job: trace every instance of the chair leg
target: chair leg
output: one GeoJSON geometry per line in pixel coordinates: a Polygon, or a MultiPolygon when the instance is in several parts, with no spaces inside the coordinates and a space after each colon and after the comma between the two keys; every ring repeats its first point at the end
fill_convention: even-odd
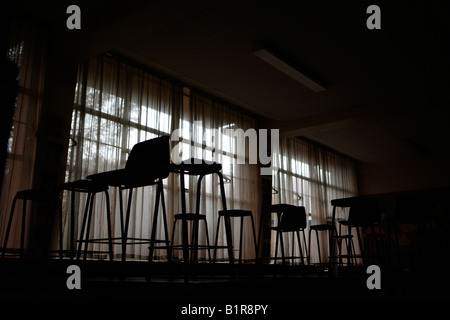
{"type": "Polygon", "coordinates": [[[13,200],[9,218],[4,241],[2,253],[2,258],[4,258],[6,253],[7,245],[9,238],[10,231],[12,223],[15,207],[17,199],[17,195],[16,195],[13,200]]]}

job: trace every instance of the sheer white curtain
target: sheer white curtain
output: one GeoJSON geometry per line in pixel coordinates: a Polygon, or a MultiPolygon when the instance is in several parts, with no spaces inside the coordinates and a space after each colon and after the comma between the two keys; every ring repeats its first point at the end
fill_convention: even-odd
{"type": "MultiPolygon", "coordinates": [[[[72,120],[72,129],[68,160],[67,180],[71,181],[83,178],[91,174],[124,168],[129,152],[136,143],[164,135],[170,135],[177,120],[182,100],[182,92],[179,86],[154,76],[149,73],[111,57],[105,56],[80,65],[77,84],[74,110],[72,120]]],[[[156,194],[156,186],[137,188],[133,193],[133,199],[130,220],[129,237],[150,239],[150,221],[156,194]]],[[[95,202],[95,213],[91,228],[91,238],[107,238],[105,207],[105,199],[98,195],[95,202]]],[[[116,237],[120,237],[120,206],[117,188],[110,188],[111,204],[111,211],[113,215],[113,232],[116,237]]],[[[127,254],[136,259],[148,257],[148,245],[127,246],[127,254]]],[[[75,225],[76,231],[81,224],[84,205],[86,200],[84,195],[77,195],[77,221],[75,225]]],[[[94,244],[92,250],[103,251],[107,248],[102,244],[94,244]]],[[[118,245],[114,247],[115,254],[121,254],[121,249],[118,245]]],[[[127,201],[127,192],[123,191],[125,205],[127,201]]],[[[169,186],[166,179],[164,185],[167,193],[169,186]]],[[[170,211],[173,204],[169,200],[167,206],[170,211]]],[[[69,227],[68,219],[65,225],[66,232],[69,227]]],[[[69,233],[65,232],[65,244],[69,233]]],[[[67,200],[64,207],[69,208],[67,200]]],[[[69,197],[64,198],[70,201],[69,197]]]]}
{"type": "MultiPolygon", "coordinates": [[[[327,218],[331,218],[332,212],[331,199],[342,198],[356,196],[358,191],[356,169],[355,162],[306,140],[295,138],[285,138],[280,140],[279,153],[275,156],[272,186],[279,192],[273,195],[273,203],[283,203],[304,206],[307,213],[311,215],[311,224],[320,224],[327,223],[327,218]]],[[[320,238],[322,261],[326,260],[327,244],[326,234],[322,233],[320,238]]],[[[311,258],[313,262],[318,259],[314,234],[313,233],[311,247],[311,258]]],[[[339,211],[339,216],[344,218],[345,212],[339,211]]]]}
{"type": "MultiPolygon", "coordinates": [[[[193,91],[190,95],[190,103],[184,110],[181,123],[182,135],[181,141],[184,149],[182,159],[193,158],[200,158],[222,164],[222,172],[225,178],[225,191],[228,209],[240,209],[251,210],[257,223],[260,203],[259,169],[257,164],[250,163],[248,150],[240,150],[237,131],[257,130],[257,121],[252,117],[244,114],[214,99],[193,91]],[[240,154],[244,155],[245,159],[237,160],[240,154]]],[[[208,223],[210,239],[215,239],[218,217],[218,211],[222,209],[221,197],[217,175],[209,175],[204,178],[201,197],[200,213],[206,214],[208,223]]],[[[243,239],[243,259],[251,259],[255,256],[250,219],[244,224],[243,239]]],[[[188,207],[191,212],[195,212],[195,201],[197,177],[186,177],[189,181],[189,198],[188,207]]],[[[239,220],[232,221],[234,240],[234,248],[239,248],[239,220]]],[[[225,237],[223,220],[219,232],[219,245],[226,245],[225,237]]],[[[228,258],[226,250],[220,250],[216,253],[218,258],[228,258]]],[[[207,233],[201,232],[202,236],[207,233]]]]}
{"type": "MultiPolygon", "coordinates": [[[[227,176],[226,192],[228,208],[236,208],[256,210],[258,205],[256,165],[237,165],[235,157],[235,138],[220,134],[211,134],[225,127],[234,126],[244,129],[256,126],[256,121],[225,105],[196,93],[191,93],[187,89],[113,57],[106,56],[90,61],[80,66],[72,124],[72,129],[68,160],[67,180],[71,181],[83,178],[90,174],[124,167],[129,152],[135,143],[163,135],[170,135],[172,139],[172,149],[180,147],[180,151],[177,155],[183,159],[194,157],[217,161],[223,165],[223,173],[227,176]],[[212,153],[212,140],[217,150],[212,153]]],[[[150,238],[150,232],[156,188],[150,187],[140,188],[133,193],[129,237],[150,238]]],[[[218,211],[221,207],[217,176],[206,176],[203,184],[202,195],[201,213],[207,214],[210,240],[214,240],[218,211]]],[[[174,214],[181,212],[179,177],[172,173],[164,182],[166,210],[170,237],[174,214]]],[[[98,196],[95,203],[95,212],[91,237],[102,238],[107,237],[105,210],[105,202],[102,196],[98,196]]],[[[113,229],[116,237],[120,235],[119,204],[117,190],[110,188],[111,208],[113,215],[113,229]]],[[[186,177],[186,184],[188,188],[187,205],[190,212],[195,212],[196,177],[186,177]]],[[[148,245],[134,245],[127,248],[129,258],[146,259],[148,255],[148,245]]],[[[85,196],[76,196],[78,216],[76,226],[80,226],[85,200],[85,196]]],[[[106,251],[106,245],[94,244],[94,251],[106,251]]],[[[158,227],[158,238],[163,239],[163,226],[160,220],[158,227]]],[[[253,255],[253,247],[249,246],[249,250],[245,250],[245,255],[253,255]]],[[[114,248],[115,254],[121,254],[121,248],[117,244],[114,248]]],[[[161,257],[165,258],[165,250],[157,250],[161,257]]],[[[175,236],[175,242],[180,243],[179,236],[175,236]]],[[[205,257],[205,252],[201,252],[200,258],[205,257]]],[[[64,224],[67,231],[69,221],[64,224]]],[[[245,233],[250,240],[252,234],[245,233]]],[[[63,204],[69,209],[67,201],[63,204]]],[[[201,228],[201,235],[206,235],[201,228]]],[[[245,244],[249,243],[246,236],[245,244]]],[[[224,252],[218,252],[220,257],[224,252]]]]}
{"type": "MultiPolygon", "coordinates": [[[[14,19],[10,26],[7,56],[19,66],[19,86],[14,115],[8,147],[1,192],[0,211],[0,238],[3,242],[11,205],[16,192],[31,188],[32,184],[37,131],[42,105],[42,98],[44,86],[46,33],[38,27],[14,19]]],[[[12,226],[11,233],[9,237],[8,247],[18,247],[20,238],[20,215],[16,214],[12,226]]]]}

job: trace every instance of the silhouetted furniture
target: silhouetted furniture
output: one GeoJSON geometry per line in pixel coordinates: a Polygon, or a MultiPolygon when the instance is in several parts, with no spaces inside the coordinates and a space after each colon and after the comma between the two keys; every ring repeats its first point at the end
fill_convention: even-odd
{"type": "MultiPolygon", "coordinates": [[[[198,259],[197,250],[203,248],[207,250],[208,254],[209,262],[211,262],[211,259],[209,233],[206,215],[202,214],[194,213],[182,213],[178,214],[175,214],[173,227],[172,234],[172,238],[171,243],[173,244],[170,249],[175,249],[179,246],[174,245],[174,240],[177,229],[178,221],[182,221],[182,225],[186,221],[192,221],[193,223],[191,234],[192,238],[191,239],[191,243],[190,245],[193,259],[196,260],[198,259]],[[199,223],[203,221],[205,227],[206,245],[202,247],[198,245],[198,233],[199,223]]],[[[183,248],[183,245],[180,247],[183,248]]]]}
{"type": "MultiPolygon", "coordinates": [[[[356,227],[356,229],[358,236],[358,240],[360,240],[360,232],[359,227],[354,226],[350,225],[348,220],[344,219],[338,219],[337,222],[339,225],[339,231],[335,237],[339,252],[338,256],[339,258],[339,265],[344,266],[344,259],[347,259],[347,266],[357,265],[357,256],[355,247],[353,239],[354,239],[354,235],[351,232],[352,227],[356,227]],[[343,254],[343,248],[342,246],[345,241],[346,254],[343,254]],[[344,227],[344,232],[347,231],[346,233],[342,233],[342,227],[344,227]]],[[[361,249],[361,241],[359,241],[360,247],[361,249]]],[[[362,257],[362,253],[360,256],[362,257]]]]}
{"type": "MultiPolygon", "coordinates": [[[[183,253],[183,260],[188,263],[189,259],[189,248],[191,248],[193,255],[192,259],[194,262],[198,260],[198,231],[199,221],[204,220],[206,223],[206,215],[200,214],[201,187],[203,178],[207,175],[212,174],[216,174],[219,178],[219,183],[221,195],[222,206],[223,210],[227,211],[223,176],[221,172],[222,166],[221,164],[200,159],[191,158],[178,164],[172,162],[170,169],[171,172],[179,174],[180,178],[180,187],[182,210],[180,214],[175,215],[175,223],[181,219],[182,225],[182,242],[181,246],[183,253]],[[197,184],[196,203],[196,213],[188,213],[186,209],[185,188],[185,182],[184,177],[185,173],[191,176],[198,176],[197,184]],[[193,234],[192,243],[189,245],[188,236],[188,229],[187,222],[192,220],[193,224],[193,234]]],[[[230,258],[230,263],[234,263],[233,255],[230,220],[229,217],[225,217],[225,221],[227,244],[228,251],[230,258]]],[[[181,247],[173,244],[171,248],[176,249],[181,247]]],[[[205,248],[209,251],[210,249],[208,244],[205,248]]]]}
{"type": "Polygon", "coordinates": [[[414,257],[418,258],[423,256],[425,252],[431,249],[430,247],[422,248],[422,245],[426,245],[431,242],[432,236],[432,209],[431,204],[426,195],[420,194],[411,194],[397,197],[395,210],[393,220],[395,231],[396,252],[399,263],[402,262],[400,258],[402,255],[409,256],[411,265],[415,264],[414,257]],[[399,242],[399,230],[401,225],[410,225],[409,231],[405,232],[405,236],[409,241],[409,250],[401,253],[399,242]],[[418,239],[423,239],[426,241],[418,241],[418,239]]]}
{"type": "Polygon", "coordinates": [[[377,252],[378,257],[382,259],[382,247],[381,220],[381,216],[377,199],[361,197],[348,197],[350,198],[335,199],[331,201],[333,208],[332,225],[338,222],[347,228],[347,234],[336,234],[336,230],[332,228],[333,237],[337,239],[339,254],[335,255],[334,240],[332,243],[333,253],[329,263],[334,263],[337,257],[342,265],[342,259],[347,257],[349,264],[357,258],[354,248],[353,236],[351,231],[353,227],[356,231],[363,265],[367,263],[366,259],[369,252],[374,258],[373,253],[377,252]],[[349,208],[348,218],[337,221],[336,216],[336,208],[349,208]],[[344,239],[346,243],[347,251],[346,255],[341,254],[341,246],[344,239]],[[364,238],[364,245],[361,233],[360,228],[364,228],[369,231],[364,238]]]}
{"type": "Polygon", "coordinates": [[[243,230],[243,221],[245,217],[250,218],[253,234],[253,238],[256,256],[258,252],[258,247],[256,238],[256,234],[253,216],[251,211],[247,210],[235,209],[231,209],[229,210],[220,210],[218,220],[217,226],[215,243],[214,260],[216,259],[216,254],[218,246],[218,239],[220,230],[220,226],[222,218],[225,220],[232,218],[240,218],[240,227],[239,250],[239,263],[242,263],[242,252],[243,230]]]}
{"type": "MultiPolygon", "coordinates": [[[[17,192],[13,200],[5,236],[2,253],[2,258],[4,258],[6,254],[9,237],[16,206],[16,202],[19,200],[23,200],[21,223],[21,229],[20,246],[18,255],[22,258],[24,254],[24,247],[25,233],[27,209],[27,201],[46,202],[56,202],[61,209],[61,201],[58,192],[50,192],[34,189],[28,189],[17,192]]],[[[53,222],[53,215],[49,214],[45,222],[49,225],[49,230],[44,230],[43,234],[44,240],[42,238],[44,246],[48,245],[50,240],[51,226],[53,222]]],[[[59,254],[62,255],[62,220],[60,215],[59,218],[59,254]]]]}
{"type": "Polygon", "coordinates": [[[113,261],[113,239],[111,225],[110,205],[108,189],[108,185],[104,184],[100,184],[91,180],[83,179],[65,183],[60,186],[61,197],[64,191],[70,192],[70,210],[66,216],[70,217],[70,221],[69,225],[70,229],[69,236],[69,256],[72,260],[75,256],[75,242],[77,238],[75,234],[75,218],[76,214],[75,209],[75,199],[76,193],[86,193],[87,195],[80,235],[77,254],[77,259],[79,259],[82,251],[82,245],[84,242],[84,259],[86,259],[89,243],[107,243],[109,248],[109,256],[111,261],[113,261]],[[104,239],[89,239],[90,229],[95,195],[98,193],[104,193],[106,204],[106,213],[108,238],[104,239]]]}
{"type": "Polygon", "coordinates": [[[101,184],[119,188],[120,212],[122,253],[122,260],[126,261],[126,251],[127,245],[150,244],[149,262],[152,260],[155,248],[155,244],[165,244],[164,248],[168,250],[169,241],[166,216],[163,185],[163,179],[167,178],[169,174],[170,156],[170,140],[169,136],[162,136],[135,144],[132,149],[127,160],[125,168],[96,174],[88,176],[86,178],[101,184]],[[133,190],[139,187],[151,186],[156,184],[157,188],[156,200],[154,207],[153,219],[150,239],[128,237],[128,232],[133,190]],[[163,213],[162,217],[164,226],[165,240],[156,239],[156,229],[158,218],[160,200],[162,207],[163,213]],[[128,201],[125,218],[123,210],[123,198],[122,191],[128,190],[128,201]]]}
{"type": "Polygon", "coordinates": [[[301,206],[297,206],[286,204],[275,204],[263,209],[263,214],[272,213],[276,213],[277,218],[275,226],[268,227],[271,230],[276,231],[276,240],[274,257],[269,257],[269,260],[274,259],[276,264],[278,257],[278,249],[279,243],[281,251],[283,264],[286,264],[286,260],[289,259],[293,261],[296,259],[300,259],[303,266],[305,263],[305,258],[308,259],[308,251],[306,247],[306,242],[305,229],[307,224],[305,207],[301,206]],[[286,256],[285,253],[283,235],[285,233],[292,233],[292,252],[291,256],[286,256]],[[294,253],[294,234],[296,235],[300,256],[296,256],[294,253]],[[300,236],[300,232],[303,232],[303,239],[306,253],[304,256],[300,236]]]}
{"type": "MultiPolygon", "coordinates": [[[[316,235],[316,240],[318,253],[319,261],[319,265],[322,265],[322,260],[321,256],[320,247],[319,232],[327,232],[328,236],[328,249],[329,251],[331,247],[331,243],[333,240],[331,230],[336,228],[335,226],[330,223],[323,223],[325,224],[321,224],[313,225],[309,226],[309,250],[308,248],[309,256],[309,261],[311,264],[311,242],[312,244],[311,233],[314,231],[316,235]]],[[[335,234],[338,233],[334,229],[335,234]]]]}

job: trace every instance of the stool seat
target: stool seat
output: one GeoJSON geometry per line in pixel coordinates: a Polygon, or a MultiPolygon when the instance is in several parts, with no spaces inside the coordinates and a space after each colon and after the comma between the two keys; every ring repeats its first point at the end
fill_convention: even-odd
{"type": "MultiPolygon", "coordinates": [[[[314,231],[316,235],[317,252],[318,254],[319,261],[319,265],[322,265],[322,263],[320,245],[319,236],[319,232],[327,232],[328,234],[328,244],[330,249],[331,247],[332,241],[338,241],[334,235],[333,240],[331,237],[332,232],[336,232],[336,228],[333,224],[327,223],[322,223],[324,224],[311,225],[309,228],[309,253],[311,256],[311,245],[312,241],[311,236],[311,232],[314,231]]],[[[311,258],[310,256],[310,260],[311,262],[311,258]]]]}
{"type": "Polygon", "coordinates": [[[43,200],[41,201],[51,200],[57,198],[59,198],[59,194],[57,192],[45,191],[37,189],[28,189],[26,190],[18,191],[15,196],[17,199],[28,200],[37,200],[35,201],[43,200]]]}
{"type": "MultiPolygon", "coordinates": [[[[14,215],[17,200],[23,200],[21,223],[20,242],[20,248],[19,255],[22,259],[24,252],[25,230],[27,210],[27,201],[44,201],[49,202],[53,201],[57,202],[60,209],[62,205],[60,197],[58,192],[55,192],[38,189],[25,189],[17,192],[14,197],[12,203],[6,231],[1,255],[3,260],[6,254],[8,241],[14,215]]],[[[47,218],[51,220],[46,222],[50,222],[50,226],[54,222],[51,219],[51,215],[47,218]]],[[[48,236],[44,240],[48,243],[49,241],[48,236]]],[[[62,251],[61,244],[60,246],[60,256],[62,251]]],[[[58,218],[61,224],[61,217],[58,218]]],[[[60,230],[60,239],[62,235],[60,230]]]]}
{"type": "MultiPolygon", "coordinates": [[[[110,261],[113,261],[113,243],[109,197],[108,192],[109,188],[107,184],[101,183],[88,179],[79,179],[61,184],[59,188],[61,193],[63,191],[68,191],[71,193],[70,210],[68,214],[70,217],[69,254],[71,259],[73,259],[75,255],[75,246],[74,241],[78,241],[77,259],[80,259],[83,243],[84,245],[84,259],[86,259],[88,250],[88,244],[98,243],[100,244],[107,243],[109,247],[108,251],[110,259],[110,261]],[[105,193],[107,227],[108,237],[105,239],[90,239],[90,230],[94,204],[94,198],[97,193],[105,193]],[[75,193],[85,193],[87,195],[83,217],[81,225],[81,229],[78,240],[75,234],[75,210],[75,193]]],[[[62,217],[62,212],[59,213],[62,217]]],[[[61,230],[64,227],[60,226],[61,230]]]]}
{"type": "Polygon", "coordinates": [[[197,175],[201,176],[220,172],[223,166],[219,163],[209,161],[202,159],[190,158],[192,159],[185,160],[180,163],[171,163],[169,167],[169,171],[179,173],[183,172],[190,175],[197,175]]]}
{"type": "Polygon", "coordinates": [[[317,225],[311,225],[310,228],[312,230],[323,231],[332,230],[333,228],[334,227],[330,224],[319,224],[317,225]]]}
{"type": "Polygon", "coordinates": [[[186,214],[181,213],[179,214],[174,214],[175,220],[184,219],[188,221],[200,220],[204,220],[206,219],[206,215],[202,214],[190,213],[184,213],[186,214]]]}
{"type": "Polygon", "coordinates": [[[107,191],[108,189],[108,185],[91,180],[85,179],[80,179],[82,180],[78,180],[61,184],[60,189],[63,190],[79,192],[89,192],[94,193],[107,191]]]}
{"type": "Polygon", "coordinates": [[[243,217],[252,216],[252,211],[248,210],[236,209],[233,209],[229,210],[220,210],[219,213],[220,216],[224,216],[227,215],[231,217],[243,217]]]}

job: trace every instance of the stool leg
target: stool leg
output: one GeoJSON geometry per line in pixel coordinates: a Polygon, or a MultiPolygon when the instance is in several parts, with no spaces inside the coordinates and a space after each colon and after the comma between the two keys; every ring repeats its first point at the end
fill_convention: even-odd
{"type": "Polygon", "coordinates": [[[153,258],[155,241],[156,229],[157,222],[158,218],[159,207],[160,193],[161,192],[159,183],[158,182],[156,197],[155,206],[154,210],[152,227],[151,234],[150,247],[149,258],[149,262],[151,262],[153,258]]]}
{"type": "Polygon", "coordinates": [[[112,231],[111,220],[110,207],[110,203],[109,192],[106,190],[105,192],[104,190],[106,202],[106,207],[107,221],[108,243],[109,251],[110,261],[113,261],[114,259],[113,251],[112,238],[112,231]]]}
{"type": "Polygon", "coordinates": [[[278,247],[280,235],[280,233],[277,229],[276,234],[276,243],[275,245],[274,264],[276,264],[278,251],[278,247]]]}
{"type": "MultiPolygon", "coordinates": [[[[70,249],[69,247],[70,253],[70,259],[73,259],[74,255],[74,244],[75,238],[74,234],[75,218],[75,193],[72,189],[71,196],[71,200],[70,198],[71,203],[70,222],[70,249]]],[[[81,248],[81,242],[80,244],[80,250],[81,248]]]]}
{"type": "Polygon", "coordinates": [[[297,240],[299,247],[300,254],[301,260],[302,265],[304,265],[304,259],[302,247],[300,237],[299,231],[294,232],[296,233],[297,240]]]}
{"type": "Polygon", "coordinates": [[[258,257],[259,255],[258,250],[258,246],[256,238],[256,231],[254,222],[253,215],[250,215],[252,227],[253,235],[254,244],[255,248],[255,262],[258,261],[258,257]]]}
{"type": "Polygon", "coordinates": [[[163,220],[165,235],[165,239],[167,248],[166,252],[168,259],[169,262],[170,260],[171,252],[169,244],[169,240],[168,228],[166,211],[164,194],[164,190],[163,186],[162,181],[160,181],[161,187],[161,202],[163,213],[163,220]]]}
{"type": "Polygon", "coordinates": [[[320,266],[322,264],[321,259],[320,246],[319,237],[318,230],[315,230],[316,235],[317,245],[319,258],[319,262],[320,266]]]}
{"type": "Polygon", "coordinates": [[[356,227],[358,241],[360,248],[361,256],[363,265],[366,265],[366,259],[365,248],[363,246],[362,239],[360,233],[359,227],[356,227]]]}
{"type": "Polygon", "coordinates": [[[239,264],[243,263],[242,262],[242,248],[243,232],[243,217],[240,217],[240,234],[239,251],[239,264]]]}
{"type": "Polygon", "coordinates": [[[87,222],[86,235],[86,240],[84,250],[84,255],[83,259],[86,260],[87,256],[88,247],[90,234],[90,229],[92,217],[93,204],[95,195],[91,193],[89,208],[88,218],[87,222]]]}
{"type": "Polygon", "coordinates": [[[310,261],[310,256],[309,256],[311,252],[311,230],[312,232],[311,228],[309,228],[308,235],[308,250],[309,254],[308,257],[308,261],[310,261]]]}
{"type": "Polygon", "coordinates": [[[280,243],[280,248],[282,256],[282,263],[285,264],[286,264],[285,253],[284,248],[284,244],[283,235],[281,231],[278,231],[279,235],[280,243]]]}
{"type": "Polygon", "coordinates": [[[132,198],[133,192],[133,188],[130,188],[129,191],[128,201],[127,208],[125,224],[122,237],[122,261],[126,260],[127,243],[128,237],[128,233],[129,223],[131,211],[132,198]]]}
{"type": "Polygon", "coordinates": [[[9,239],[9,236],[13,218],[15,207],[17,199],[17,195],[16,195],[13,200],[13,201],[11,209],[5,236],[3,248],[2,253],[2,258],[4,258],[6,253],[7,244],[9,239]]]}
{"type": "Polygon", "coordinates": [[[174,221],[172,231],[171,244],[173,247],[174,242],[174,238],[175,234],[176,226],[178,220],[174,219],[176,220],[174,221]]]}
{"type": "Polygon", "coordinates": [[[306,237],[304,229],[302,229],[303,236],[304,246],[306,253],[305,251],[305,256],[307,260],[307,264],[309,265],[309,257],[308,250],[306,245],[307,241],[306,243],[306,237]]]}
{"type": "Polygon", "coordinates": [[[208,227],[206,217],[205,218],[205,228],[207,244],[208,256],[209,262],[211,262],[210,244],[209,235],[208,227]]]}
{"type": "Polygon", "coordinates": [[[213,262],[215,262],[216,258],[217,251],[218,239],[220,228],[220,224],[222,216],[219,214],[218,220],[216,233],[215,244],[214,253],[213,262]]]}
{"type": "Polygon", "coordinates": [[[63,259],[63,235],[62,210],[62,200],[61,196],[58,200],[59,210],[59,216],[58,214],[59,222],[59,255],[60,259],[63,259]]]}
{"type": "Polygon", "coordinates": [[[21,259],[23,257],[24,249],[24,244],[25,228],[26,212],[26,208],[27,200],[25,199],[24,198],[23,203],[22,217],[21,226],[21,231],[20,246],[20,250],[19,255],[21,259]]]}
{"type": "Polygon", "coordinates": [[[198,252],[197,248],[198,242],[198,233],[199,221],[194,219],[191,224],[192,226],[191,233],[192,231],[191,238],[191,248],[192,246],[191,256],[193,261],[197,261],[198,256],[197,253],[198,252]]]}
{"type": "MultiPolygon", "coordinates": [[[[86,204],[84,212],[82,224],[80,234],[80,239],[78,245],[77,260],[79,260],[81,256],[81,253],[85,235],[86,226],[88,215],[89,205],[90,201],[91,193],[88,193],[87,196],[86,204]]],[[[73,215],[74,217],[74,213],[72,210],[72,226],[74,225],[74,221],[73,215]]],[[[73,198],[70,200],[72,201],[75,199],[73,198]]]]}

